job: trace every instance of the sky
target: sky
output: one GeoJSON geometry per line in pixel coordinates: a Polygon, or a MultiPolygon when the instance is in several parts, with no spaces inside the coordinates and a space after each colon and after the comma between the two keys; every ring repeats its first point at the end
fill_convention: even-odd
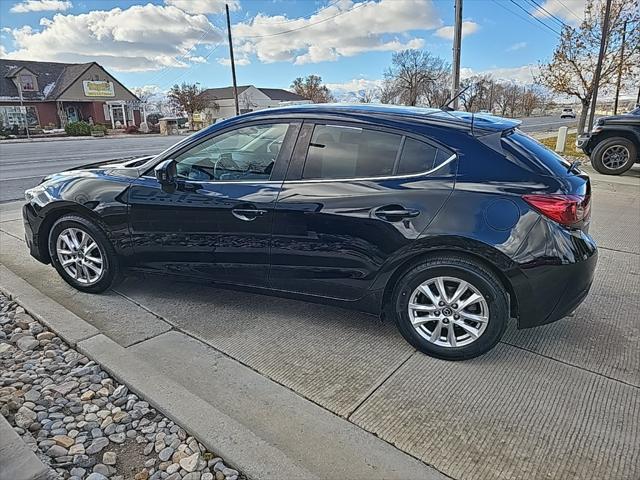
{"type": "MultiPolygon", "coordinates": [[[[198,81],[203,88],[231,85],[224,0],[0,0],[0,56],[7,58],[78,63],[97,61],[128,87],[149,86],[164,92],[175,83],[198,81]]],[[[319,74],[334,92],[358,91],[379,84],[394,52],[409,48],[420,48],[451,62],[453,29],[454,0],[225,0],[230,9],[238,85],[253,84],[260,87],[288,88],[294,78],[319,74]]],[[[532,84],[531,67],[551,57],[562,22],[575,25],[583,15],[585,0],[463,0],[462,76],[491,72],[495,77],[532,84]]]]}

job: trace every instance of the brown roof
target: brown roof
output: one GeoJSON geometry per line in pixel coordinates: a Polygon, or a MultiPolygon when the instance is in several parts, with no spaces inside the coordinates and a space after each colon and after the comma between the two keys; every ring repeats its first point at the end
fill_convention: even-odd
{"type": "Polygon", "coordinates": [[[37,76],[38,91],[22,91],[23,99],[27,101],[54,101],[68,88],[88,69],[94,64],[104,68],[94,62],[75,64],[71,63],[47,62],[0,59],[0,100],[19,100],[19,90],[11,78],[25,68],[37,76]]]}

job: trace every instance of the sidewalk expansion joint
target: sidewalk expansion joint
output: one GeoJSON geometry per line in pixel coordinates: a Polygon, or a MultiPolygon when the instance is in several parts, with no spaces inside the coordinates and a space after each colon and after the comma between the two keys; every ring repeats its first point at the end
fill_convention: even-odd
{"type": "Polygon", "coordinates": [[[506,342],[501,340],[499,343],[542,357],[549,360],[554,361],[573,368],[616,382],[636,389],[640,389],[640,385],[635,385],[626,381],[615,378],[590,369],[579,366],[564,360],[558,359],[536,351],[521,346],[506,342]]]}
{"type": "Polygon", "coordinates": [[[351,416],[356,413],[357,410],[390,378],[404,365],[406,364],[413,355],[417,353],[417,350],[414,349],[400,362],[386,374],[382,375],[380,380],[375,383],[362,397],[361,400],[356,401],[354,407],[352,407],[345,417],[346,419],[350,421],[351,416]]]}

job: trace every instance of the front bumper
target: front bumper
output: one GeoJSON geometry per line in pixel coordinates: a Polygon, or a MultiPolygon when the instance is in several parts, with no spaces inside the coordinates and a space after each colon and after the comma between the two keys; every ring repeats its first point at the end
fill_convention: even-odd
{"type": "Polygon", "coordinates": [[[586,133],[588,134],[582,134],[576,137],[576,147],[581,149],[586,152],[584,153],[589,153],[585,150],[591,138],[591,133],[586,133]]]}
{"type": "Polygon", "coordinates": [[[586,297],[591,287],[595,273],[598,255],[596,244],[587,233],[580,231],[570,232],[557,225],[548,225],[547,246],[543,256],[534,259],[523,267],[524,280],[520,280],[514,286],[518,301],[518,328],[528,328],[546,324],[559,320],[574,311],[586,297]]]}
{"type": "Polygon", "coordinates": [[[40,221],[38,216],[29,202],[22,207],[22,212],[25,234],[25,239],[30,253],[32,257],[41,262],[47,264],[50,262],[49,256],[45,254],[40,247],[40,244],[36,226],[40,224],[40,221]]]}

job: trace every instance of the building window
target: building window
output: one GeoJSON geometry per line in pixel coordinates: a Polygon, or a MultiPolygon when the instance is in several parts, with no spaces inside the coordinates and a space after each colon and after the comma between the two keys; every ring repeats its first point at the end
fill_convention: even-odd
{"type": "Polygon", "coordinates": [[[34,91],[35,89],[34,80],[32,75],[27,74],[24,74],[20,75],[20,81],[21,89],[24,91],[34,91]]]}
{"type": "Polygon", "coordinates": [[[32,106],[18,107],[20,106],[0,106],[0,129],[10,129],[15,126],[21,129],[25,128],[28,123],[30,128],[37,127],[39,123],[36,107],[32,106]]]}

